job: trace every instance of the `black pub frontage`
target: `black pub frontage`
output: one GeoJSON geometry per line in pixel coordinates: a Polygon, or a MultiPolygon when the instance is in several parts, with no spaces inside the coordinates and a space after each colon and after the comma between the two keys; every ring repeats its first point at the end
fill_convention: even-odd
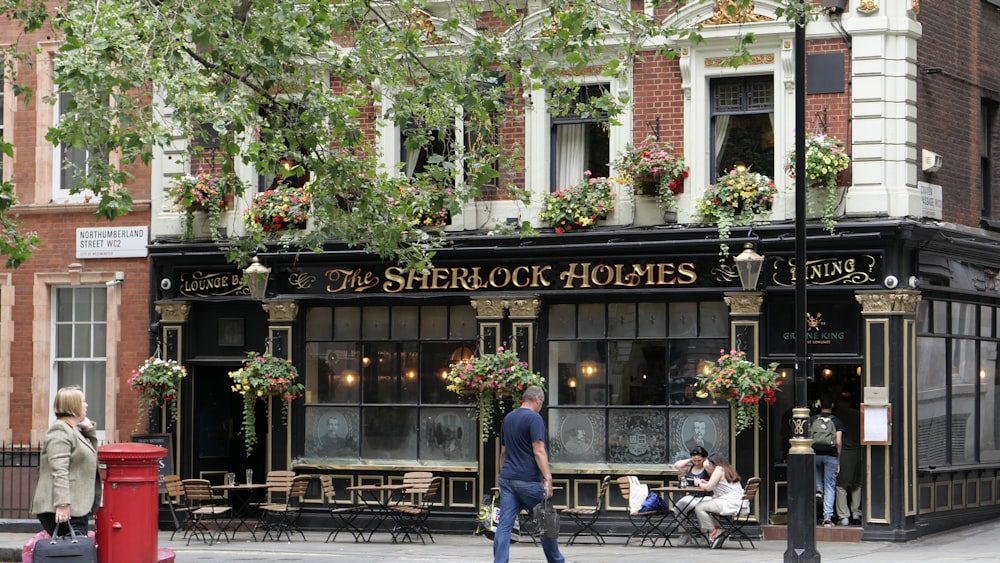
{"type": "MultiPolygon", "coordinates": [[[[636,475],[649,484],[665,484],[674,476],[673,461],[686,455],[698,430],[708,450],[729,456],[742,476],[763,478],[754,512],[763,525],[787,522],[786,459],[793,403],[795,242],[789,227],[773,225],[736,232],[731,249],[752,241],[765,260],[757,291],[744,291],[731,259],[721,262],[714,228],[621,229],[608,227],[589,232],[524,238],[455,235],[427,273],[408,272],[368,254],[331,244],[319,253],[274,248],[257,256],[271,271],[264,301],[251,298],[240,271],[209,243],[155,243],[150,247],[154,340],[150,345],[186,365],[179,424],[162,417],[153,429],[173,433],[178,474],[221,481],[226,473],[253,469],[260,480],[269,468],[332,476],[340,502],[352,503],[348,485],[398,482],[405,470],[431,471],[444,477],[443,494],[431,517],[431,529],[471,533],[480,500],[496,482],[497,439],[483,443],[466,399],[446,389],[448,367],[459,359],[509,346],[546,378],[546,417],[558,507],[593,503],[603,476],[636,475]],[[735,436],[728,404],[697,389],[695,376],[723,350],[736,348],[760,363],[777,362],[787,382],[775,405],[760,408],[758,424],[735,436]],[[240,433],[243,405],[227,374],[240,367],[249,350],[291,358],[306,385],[305,395],[293,402],[287,426],[275,400],[257,405],[258,446],[248,455],[240,433]]],[[[849,392],[862,413],[864,469],[862,512],[864,539],[900,541],[1000,514],[1000,425],[996,384],[1000,322],[1000,258],[995,241],[911,221],[841,222],[835,236],[810,236],[808,266],[809,401],[825,392],[849,392]]],[[[598,528],[625,530],[626,504],[613,484],[598,528]]],[[[305,522],[325,527],[318,484],[310,497],[317,510],[305,522]]]]}

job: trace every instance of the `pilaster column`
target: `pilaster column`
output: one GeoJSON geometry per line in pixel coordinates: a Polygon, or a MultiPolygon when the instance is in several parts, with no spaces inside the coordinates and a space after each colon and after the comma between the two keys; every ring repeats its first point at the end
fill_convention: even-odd
{"type": "Polygon", "coordinates": [[[471,305],[476,311],[479,331],[479,354],[495,354],[501,344],[502,340],[501,324],[505,314],[504,300],[499,298],[480,298],[469,301],[471,305]]]}
{"type": "MultiPolygon", "coordinates": [[[[293,300],[264,300],[261,307],[268,315],[268,347],[272,356],[293,361],[291,346],[293,339],[293,324],[296,320],[299,309],[298,303],[293,300]]],[[[278,469],[286,466],[292,455],[291,448],[292,421],[290,416],[287,424],[282,427],[280,417],[274,417],[275,402],[282,399],[273,397],[268,402],[268,425],[270,429],[266,457],[266,466],[270,469],[278,469]],[[277,460],[276,452],[284,452],[277,460]]]]}
{"type": "Polygon", "coordinates": [[[862,307],[865,358],[863,368],[863,388],[886,388],[891,405],[891,445],[863,445],[869,469],[865,474],[866,505],[863,509],[866,528],[871,524],[888,526],[884,536],[879,532],[878,537],[903,539],[914,528],[917,510],[916,487],[916,397],[915,374],[916,310],[921,297],[918,290],[895,290],[891,291],[868,291],[856,293],[856,300],[862,307]]]}
{"type": "Polygon", "coordinates": [[[534,346],[538,315],[541,308],[541,300],[535,297],[505,300],[501,303],[508,310],[511,321],[512,346],[520,359],[528,363],[528,368],[534,371],[534,359],[535,353],[534,346]]]}
{"type": "MultiPolygon", "coordinates": [[[[759,292],[732,292],[724,294],[724,300],[730,310],[730,349],[744,351],[748,360],[754,363],[759,363],[759,350],[761,313],[763,300],[763,294],[759,292]]],[[[736,439],[734,422],[730,426],[730,449],[733,453],[732,461],[736,467],[753,467],[755,475],[767,475],[761,456],[765,438],[760,420],[760,409],[764,407],[759,407],[752,427],[743,431],[742,440],[736,439]]],[[[760,518],[760,503],[754,503],[753,509],[760,518]]],[[[735,423],[735,414],[731,418],[735,423]]]]}

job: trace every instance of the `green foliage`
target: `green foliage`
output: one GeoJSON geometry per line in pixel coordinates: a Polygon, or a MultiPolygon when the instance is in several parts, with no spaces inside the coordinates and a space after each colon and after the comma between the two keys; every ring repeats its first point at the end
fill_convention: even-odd
{"type": "MultiPolygon", "coordinates": [[[[743,169],[734,169],[718,179],[717,183],[706,189],[702,197],[695,201],[696,210],[705,219],[716,223],[719,233],[720,239],[728,239],[733,226],[750,225],[757,216],[771,212],[775,194],[778,192],[772,179],[762,174],[743,169]]],[[[723,261],[728,254],[728,244],[724,242],[720,244],[720,254],[723,261]]]]}
{"type": "Polygon", "coordinates": [[[268,353],[261,354],[251,351],[241,368],[228,374],[233,381],[232,390],[242,396],[244,401],[243,418],[243,429],[246,448],[248,456],[257,442],[255,408],[257,400],[265,401],[272,397],[278,397],[282,402],[282,424],[287,424],[289,410],[291,401],[304,394],[304,385],[296,380],[298,376],[297,369],[290,360],[275,357],[268,353]]]}
{"type": "MultiPolygon", "coordinates": [[[[136,2],[131,0],[73,1],[60,3],[49,18],[40,0],[0,0],[6,14],[29,32],[47,27],[50,36],[63,42],[55,58],[56,90],[73,93],[73,105],[45,139],[97,155],[117,155],[113,161],[97,158],[79,173],[78,185],[93,192],[98,216],[112,219],[128,212],[133,202],[125,186],[136,163],[150,163],[156,147],[167,147],[179,137],[194,138],[205,124],[218,132],[217,156],[227,174],[238,161],[262,173],[309,174],[315,230],[292,235],[286,242],[318,250],[331,237],[415,269],[424,269],[444,240],[412,225],[412,209],[390,202],[397,170],[385,170],[377,150],[377,136],[369,134],[373,113],[398,126],[414,125],[426,132],[450,130],[460,114],[468,146],[429,165],[427,183],[456,188],[447,207],[458,206],[497,184],[499,170],[517,170],[517,148],[502,144],[497,128],[526,89],[542,89],[551,94],[554,115],[568,110],[576,91],[575,76],[592,67],[605,77],[625,80],[633,61],[654,44],[668,56],[677,56],[674,38],[699,39],[698,29],[676,29],[646,15],[630,0],[601,3],[549,0],[541,4],[544,33],[520,23],[525,14],[519,5],[460,0],[448,3],[401,0],[374,3],[319,0],[224,0],[136,2]],[[278,164],[284,159],[298,164],[286,173],[278,164]]],[[[572,109],[582,115],[599,113],[615,123],[629,97],[612,91],[572,109]]],[[[240,263],[273,240],[258,231],[226,246],[227,259],[240,263]]],[[[5,218],[2,251],[16,264],[30,255],[31,239],[13,236],[16,227],[5,218]]],[[[8,46],[8,61],[28,57],[37,43],[8,46]]],[[[407,142],[408,151],[429,144],[433,137],[428,133],[407,142]]],[[[688,2],[653,0],[652,6],[674,9],[688,2]]],[[[750,35],[735,40],[744,50],[750,35]]],[[[15,84],[10,62],[5,77],[15,84]]],[[[746,7],[750,0],[736,0],[734,6],[746,7]]],[[[31,92],[15,89],[27,99],[31,92]]]]}
{"type": "MultiPolygon", "coordinates": [[[[844,144],[838,139],[822,134],[809,135],[806,141],[805,175],[807,188],[823,191],[821,222],[828,233],[834,234],[836,222],[833,217],[838,203],[838,195],[837,184],[840,173],[850,165],[850,157],[847,153],[844,144]]],[[[788,152],[785,169],[791,177],[795,179],[795,150],[788,152]]]]}
{"type": "Polygon", "coordinates": [[[139,412],[140,416],[136,426],[137,430],[144,415],[148,416],[149,411],[154,407],[161,407],[170,406],[171,417],[179,422],[178,402],[177,397],[181,381],[186,375],[186,369],[175,360],[163,360],[157,357],[149,357],[140,368],[133,369],[129,382],[131,389],[139,393],[139,412]]]}
{"type": "Polygon", "coordinates": [[[184,212],[184,238],[190,238],[192,234],[193,213],[199,211],[204,211],[208,213],[213,238],[218,238],[218,228],[221,222],[222,215],[227,209],[230,201],[235,197],[241,196],[244,192],[246,187],[235,175],[229,174],[221,176],[207,173],[203,173],[196,176],[184,176],[178,179],[170,189],[169,194],[174,204],[184,212]]]}
{"type": "Polygon", "coordinates": [[[777,363],[771,363],[766,367],[760,366],[748,360],[744,351],[736,350],[727,351],[721,350],[717,361],[709,365],[705,372],[697,375],[699,389],[698,394],[702,399],[711,395],[728,401],[732,408],[737,434],[753,424],[760,402],[770,405],[776,404],[777,399],[775,394],[783,383],[780,374],[776,371],[777,363]]]}
{"type": "Polygon", "coordinates": [[[545,197],[543,209],[540,213],[540,219],[553,226],[555,232],[561,234],[576,229],[595,226],[598,220],[606,218],[608,214],[614,211],[613,205],[615,194],[612,190],[615,181],[602,177],[591,177],[589,169],[585,174],[585,178],[572,187],[557,191],[545,197]]]}

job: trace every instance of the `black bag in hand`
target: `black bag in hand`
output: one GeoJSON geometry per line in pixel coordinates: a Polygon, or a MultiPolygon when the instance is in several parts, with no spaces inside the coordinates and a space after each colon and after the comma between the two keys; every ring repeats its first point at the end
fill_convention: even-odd
{"type": "Polygon", "coordinates": [[[37,563],[97,563],[97,557],[96,546],[91,538],[85,536],[77,536],[72,526],[67,524],[70,529],[70,536],[57,535],[60,527],[57,523],[52,537],[48,539],[43,539],[36,542],[32,554],[32,562],[37,563]]]}
{"type": "Polygon", "coordinates": [[[560,521],[560,515],[552,505],[551,499],[546,499],[534,507],[532,511],[532,520],[534,524],[535,532],[540,534],[542,538],[549,539],[558,539],[559,535],[560,521]]]}

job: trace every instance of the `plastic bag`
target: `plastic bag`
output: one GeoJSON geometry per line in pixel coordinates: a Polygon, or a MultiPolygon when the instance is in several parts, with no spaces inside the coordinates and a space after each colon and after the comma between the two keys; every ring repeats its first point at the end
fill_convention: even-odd
{"type": "Polygon", "coordinates": [[[655,493],[650,493],[646,498],[642,505],[641,512],[651,512],[667,510],[668,506],[665,500],[659,495],[655,493]]]}

